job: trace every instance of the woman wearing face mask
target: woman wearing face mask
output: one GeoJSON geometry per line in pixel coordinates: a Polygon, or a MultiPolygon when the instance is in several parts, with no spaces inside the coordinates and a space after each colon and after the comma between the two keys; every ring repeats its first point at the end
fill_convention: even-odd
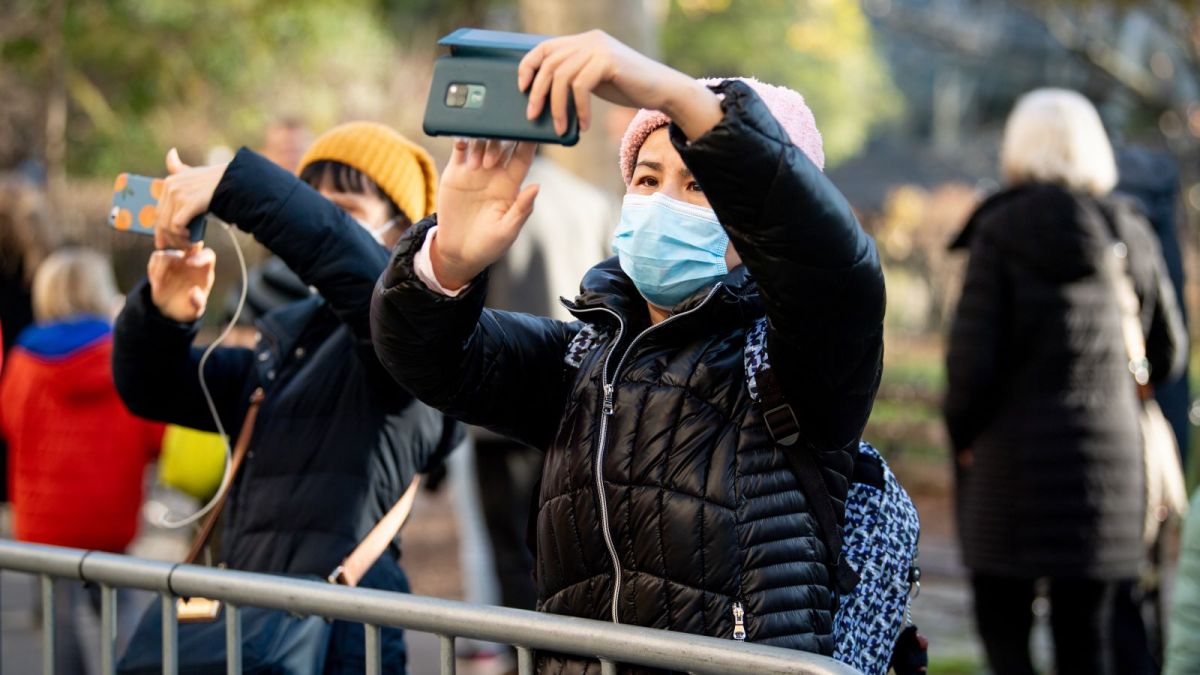
{"type": "MultiPolygon", "coordinates": [[[[271,311],[256,322],[259,337],[254,348],[218,348],[206,363],[205,376],[228,434],[237,435],[256,387],[264,391],[247,457],[230,492],[220,549],[213,558],[235,570],[328,576],[398,498],[435,453],[447,451],[462,431],[398,386],[382,368],[370,344],[368,311],[372,287],[387,262],[387,249],[410,222],[432,212],[435,183],[433,163],[425,151],[382,125],[352,122],[320,136],[302,160],[298,178],[245,148],[228,165],[188,168],[171,152],[156,232],[157,246],[185,252],[155,251],[148,264],[148,277],[131,292],[115,327],[113,366],[117,388],[130,409],[141,416],[210,431],[215,429],[196,374],[201,350],[192,344],[213,283],[214,252],[187,242],[185,224],[197,214],[209,212],[249,233],[284,262],[317,294],[271,311]]],[[[335,622],[326,672],[363,672],[362,626],[335,622]]],[[[393,544],[358,583],[366,587],[407,592],[408,585],[393,544]]],[[[404,646],[400,630],[383,629],[387,672],[405,672],[404,646]]]]}
{"type": "MultiPolygon", "coordinates": [[[[531,117],[548,104],[561,131],[570,92],[585,130],[590,124],[590,93],[622,105],[645,108],[632,122],[622,144],[621,166],[628,190],[614,242],[618,255],[590,270],[570,308],[576,323],[482,309],[489,266],[517,237],[539,188],[520,188],[533,154],[531,146],[459,141],[441,180],[439,215],[414,226],[400,242],[372,300],[372,329],[380,359],[397,380],[435,407],[546,451],[536,522],[538,607],[544,611],[770,644],[826,654],[833,650],[833,579],[812,511],[745,386],[745,333],[766,315],[769,358],[799,423],[805,447],[817,453],[823,477],[841,512],[857,446],[881,373],[884,286],[874,244],[857,223],[846,201],[822,173],[821,139],[799,93],[746,80],[698,82],[596,32],[545,41],[522,60],[518,87],[529,92],[531,117]]],[[[538,668],[550,672],[585,673],[584,662],[542,653],[538,668]]]]}

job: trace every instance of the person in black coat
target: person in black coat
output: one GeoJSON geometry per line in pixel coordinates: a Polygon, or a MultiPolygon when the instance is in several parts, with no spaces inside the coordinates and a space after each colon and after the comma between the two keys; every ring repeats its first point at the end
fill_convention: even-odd
{"type": "MultiPolygon", "coordinates": [[[[973,214],[953,246],[971,251],[962,294],[951,328],[947,357],[948,385],[944,413],[959,470],[958,493],[959,529],[964,561],[973,576],[976,621],[993,673],[1034,673],[1028,647],[1036,580],[1048,578],[1057,673],[1117,673],[1119,642],[1144,642],[1142,635],[1113,635],[1113,610],[1137,577],[1146,557],[1143,535],[1145,504],[1138,392],[1130,372],[1110,261],[1122,251],[1138,297],[1152,384],[1170,380],[1182,369],[1186,356],[1182,320],[1156,238],[1132,205],[1109,195],[1117,180],[1112,151],[1096,111],[1080,94],[1063,90],[1039,90],[1022,97],[1008,120],[1001,161],[1008,187],[984,202],[973,214]]],[[[1139,672],[1149,666],[1144,648],[1135,665],[1123,665],[1119,672],[1139,672]]]]}
{"type": "MultiPolygon", "coordinates": [[[[226,432],[236,438],[254,389],[265,390],[246,460],[230,492],[218,561],[238,570],[328,576],[391,507],[430,458],[451,448],[463,431],[397,385],[379,363],[370,342],[368,311],[373,284],[386,265],[388,238],[376,236],[387,222],[408,223],[408,214],[419,217],[432,210],[433,178],[429,157],[393,132],[374,125],[350,125],[327,133],[337,152],[310,157],[303,174],[312,186],[245,148],[227,165],[188,169],[171,152],[157,230],[158,246],[187,252],[156,251],[149,262],[149,277],[135,287],[115,325],[113,367],[117,388],[130,409],[141,416],[210,431],[215,428],[196,373],[201,350],[192,345],[213,282],[213,250],[189,246],[183,224],[199,213],[209,212],[253,235],[319,293],[269,312],[255,323],[260,335],[255,348],[221,347],[212,353],[203,372],[226,432]],[[372,155],[353,151],[359,138],[388,151],[372,155]],[[420,185],[397,185],[396,176],[403,173],[420,185]]],[[[325,672],[362,672],[364,665],[363,631],[360,624],[335,622],[325,672]]],[[[409,584],[398,564],[399,550],[395,542],[358,583],[365,587],[407,592],[409,584]]],[[[402,631],[383,629],[384,664],[388,673],[406,672],[402,631]]],[[[393,244],[403,226],[390,228],[393,244]]],[[[317,151],[331,144],[317,141],[317,151]]]]}
{"type": "MultiPolygon", "coordinates": [[[[639,54],[599,31],[545,41],[523,58],[519,86],[529,89],[533,117],[548,103],[559,130],[565,129],[565,92],[573,89],[582,127],[589,125],[589,93],[642,110],[622,143],[622,167],[628,190],[614,242],[619,257],[602,262],[584,276],[579,297],[566,304],[575,322],[484,309],[488,266],[500,258],[519,233],[539,188],[520,188],[533,156],[532,145],[460,140],[442,177],[438,215],[416,226],[400,241],[372,304],[372,331],[381,360],[398,381],[437,409],[545,451],[535,524],[537,605],[541,611],[755,642],[830,655],[834,647],[832,570],[811,508],[746,386],[746,333],[766,317],[769,359],[799,420],[804,451],[816,453],[841,518],[854,459],[881,375],[884,286],[875,244],[861,229],[845,199],[821,171],[820,137],[799,93],[751,81],[725,80],[706,85],[639,54]]],[[[595,673],[595,663],[546,653],[537,655],[540,672],[595,673]]]]}

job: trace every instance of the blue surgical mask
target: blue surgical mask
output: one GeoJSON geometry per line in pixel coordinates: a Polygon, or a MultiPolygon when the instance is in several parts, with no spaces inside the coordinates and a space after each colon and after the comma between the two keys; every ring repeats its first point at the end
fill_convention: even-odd
{"type": "Polygon", "coordinates": [[[700,289],[713,284],[728,272],[725,255],[730,241],[713,210],[672,199],[660,193],[649,195],[628,194],[624,197],[620,222],[614,234],[613,247],[617,253],[622,270],[629,276],[645,299],[657,307],[670,310],[700,289]]]}

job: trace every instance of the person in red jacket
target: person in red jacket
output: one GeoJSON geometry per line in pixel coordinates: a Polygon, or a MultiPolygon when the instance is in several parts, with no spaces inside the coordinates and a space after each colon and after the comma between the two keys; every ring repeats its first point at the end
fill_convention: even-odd
{"type": "MultiPolygon", "coordinates": [[[[164,426],[132,416],[117,394],[111,370],[112,335],[111,318],[120,298],[107,257],[83,248],[66,248],[49,255],[37,269],[32,289],[35,324],[22,331],[0,377],[0,429],[9,444],[8,475],[15,539],[24,541],[122,553],[136,535],[146,467],[158,454],[164,426]]],[[[58,667],[61,672],[83,673],[85,649],[81,649],[72,618],[74,606],[85,598],[81,584],[63,582],[57,594],[58,667]]],[[[122,615],[136,619],[137,609],[132,602],[118,602],[122,615]]]]}

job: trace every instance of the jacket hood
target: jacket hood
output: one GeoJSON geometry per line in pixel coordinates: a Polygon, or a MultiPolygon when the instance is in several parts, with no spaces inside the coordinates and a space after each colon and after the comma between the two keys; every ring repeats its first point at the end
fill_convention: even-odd
{"type": "MultiPolygon", "coordinates": [[[[647,302],[637,289],[633,281],[621,268],[617,257],[614,256],[601,262],[586,273],[581,283],[581,293],[573,302],[563,299],[564,305],[582,320],[596,322],[597,317],[589,312],[594,309],[603,308],[613,311],[630,322],[649,324],[647,302]]],[[[707,301],[713,286],[707,286],[695,292],[676,307],[673,314],[681,314],[704,304],[705,310],[695,315],[710,320],[746,322],[762,315],[763,309],[757,286],[743,264],[739,265],[721,278],[718,282],[720,289],[711,301],[707,301]]]]}
{"type": "Polygon", "coordinates": [[[114,385],[109,360],[111,349],[111,327],[107,321],[94,317],[81,317],[32,326],[23,331],[17,342],[18,353],[28,357],[33,371],[39,378],[39,386],[46,386],[56,395],[69,398],[84,399],[112,393],[114,385]]]}
{"type": "Polygon", "coordinates": [[[991,236],[1001,252],[1044,278],[1062,281],[1080,278],[1096,273],[1113,239],[1112,229],[1102,214],[1113,210],[1108,200],[1070,192],[1056,185],[1029,184],[999,192],[986,200],[979,206],[950,245],[951,250],[968,249],[976,236],[991,236]]]}
{"type": "Polygon", "coordinates": [[[111,326],[104,320],[94,317],[79,317],[61,321],[31,326],[22,332],[16,344],[37,357],[47,359],[66,358],[111,334],[111,326]]]}

